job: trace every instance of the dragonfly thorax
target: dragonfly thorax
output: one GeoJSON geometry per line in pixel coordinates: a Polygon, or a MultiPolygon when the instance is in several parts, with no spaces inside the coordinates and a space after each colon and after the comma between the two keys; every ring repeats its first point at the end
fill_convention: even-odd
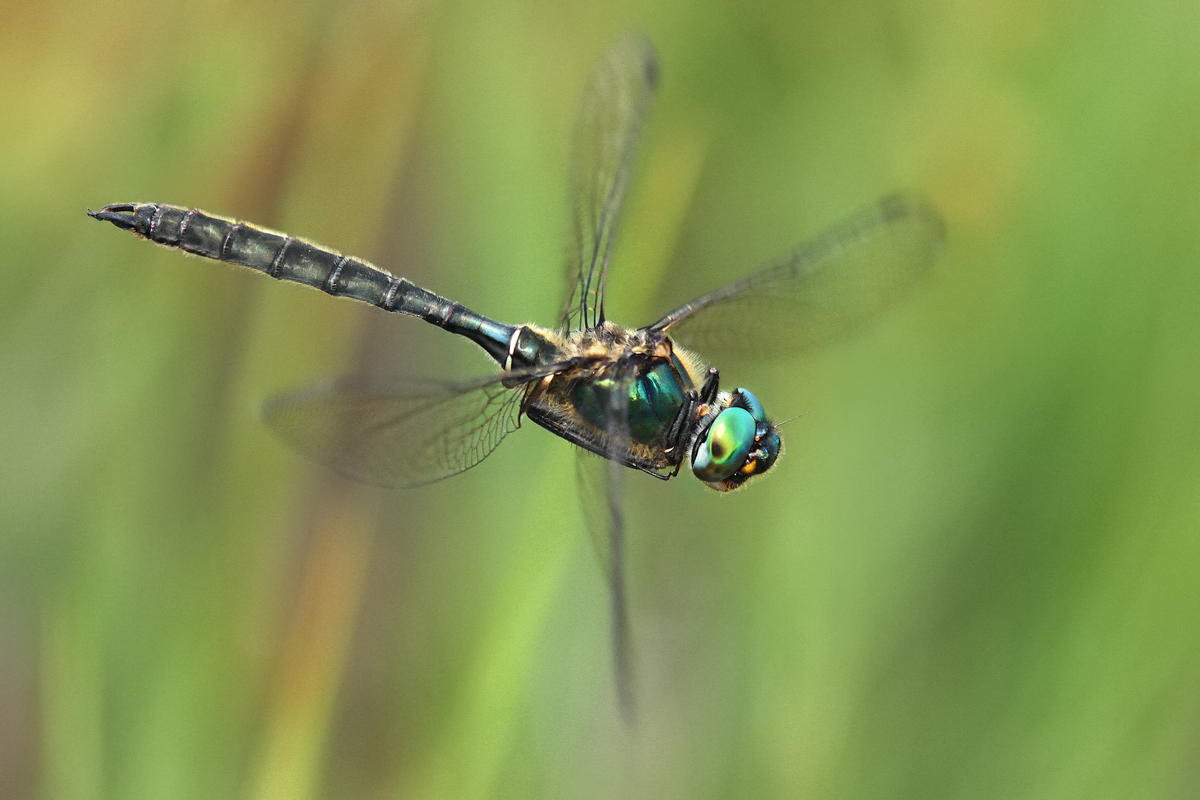
{"type": "Polygon", "coordinates": [[[718,390],[717,373],[692,353],[675,345],[666,331],[651,328],[628,329],[606,321],[592,328],[561,333],[538,330],[558,347],[554,359],[575,365],[547,377],[532,391],[525,410],[534,421],[592,451],[662,477],[671,477],[687,460],[697,478],[716,491],[730,491],[772,467],[781,451],[781,439],[756,396],[742,387],[732,392],[718,390]]]}
{"type": "Polygon", "coordinates": [[[563,332],[537,331],[558,348],[552,357],[562,367],[532,388],[523,410],[533,421],[589,450],[662,477],[672,474],[683,460],[694,424],[697,390],[708,368],[687,351],[677,351],[666,333],[647,329],[630,329],[606,322],[589,329],[563,332]]]}

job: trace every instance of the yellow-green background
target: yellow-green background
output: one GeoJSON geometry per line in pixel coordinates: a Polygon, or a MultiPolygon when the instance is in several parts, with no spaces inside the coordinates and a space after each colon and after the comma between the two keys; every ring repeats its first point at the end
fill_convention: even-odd
{"type": "Polygon", "coordinates": [[[1200,781],[1200,4],[1178,0],[944,2],[568,2],[505,0],[285,4],[236,0],[58,2],[0,4],[0,796],[7,798],[284,798],[1195,798],[1200,781]],[[950,238],[936,278],[897,314],[801,363],[718,363],[728,383],[752,386],[777,417],[805,414],[784,429],[787,451],[772,475],[724,498],[684,476],[668,485],[630,474],[630,573],[641,720],[629,731],[613,709],[605,591],[575,504],[571,447],[528,424],[477,469],[426,490],[385,494],[337,482],[269,438],[256,411],[271,393],[346,371],[462,377],[488,369],[474,347],[424,324],[153,247],[83,216],[86,208],[121,201],[166,201],[245,218],[353,252],[495,318],[550,323],[559,308],[569,131],[588,72],[613,37],[642,29],[658,44],[664,73],[612,274],[610,312],[632,325],[738,275],[893,189],[922,191],[944,212],[950,238]]]}

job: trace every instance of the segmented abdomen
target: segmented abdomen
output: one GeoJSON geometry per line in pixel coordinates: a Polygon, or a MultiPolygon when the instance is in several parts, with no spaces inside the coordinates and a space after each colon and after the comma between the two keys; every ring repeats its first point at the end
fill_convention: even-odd
{"type": "Polygon", "coordinates": [[[305,284],[338,296],[344,296],[388,308],[397,288],[396,279],[364,261],[306,241],[264,229],[250,224],[212,215],[198,210],[158,204],[152,216],[138,232],[150,240],[191,253],[256,269],[279,279],[305,284]]]}

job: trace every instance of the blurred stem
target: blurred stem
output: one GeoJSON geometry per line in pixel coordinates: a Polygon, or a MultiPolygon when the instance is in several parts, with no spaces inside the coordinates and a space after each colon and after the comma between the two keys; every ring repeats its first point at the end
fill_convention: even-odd
{"type": "Polygon", "coordinates": [[[291,618],[288,623],[272,681],[273,692],[251,796],[263,800],[301,800],[316,796],[333,707],[362,598],[364,579],[378,514],[378,503],[364,490],[338,483],[342,490],[327,493],[316,512],[312,542],[291,618]]]}
{"type": "Polygon", "coordinates": [[[103,784],[102,753],[102,703],[100,681],[100,662],[96,632],[95,604],[79,601],[74,593],[64,593],[53,602],[44,622],[42,670],[43,741],[44,777],[43,796],[60,800],[89,800],[101,797],[103,784]]]}

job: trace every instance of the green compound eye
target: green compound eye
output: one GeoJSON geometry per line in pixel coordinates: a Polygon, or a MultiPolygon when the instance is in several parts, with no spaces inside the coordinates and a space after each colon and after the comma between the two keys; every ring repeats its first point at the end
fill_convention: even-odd
{"type": "Polygon", "coordinates": [[[761,402],[753,393],[746,389],[739,387],[736,392],[740,397],[739,407],[744,407],[749,411],[756,422],[765,422],[766,418],[765,411],[761,402]]]}
{"type": "Polygon", "coordinates": [[[719,414],[696,449],[692,463],[693,473],[701,480],[707,482],[723,481],[740,469],[755,443],[756,423],[751,413],[742,408],[730,407],[719,414]]]}

